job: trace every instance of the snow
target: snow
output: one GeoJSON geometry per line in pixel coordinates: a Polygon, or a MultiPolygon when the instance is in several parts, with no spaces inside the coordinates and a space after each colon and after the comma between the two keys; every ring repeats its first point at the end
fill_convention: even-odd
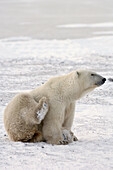
{"type": "Polygon", "coordinates": [[[76,24],[72,24],[60,25],[57,27],[62,28],[86,28],[84,27],[89,28],[108,28],[113,27],[113,23],[111,22],[107,22],[105,23],[99,23],[85,24],[80,24],[82,23],[76,24]]]}
{"type": "Polygon", "coordinates": [[[103,31],[99,32],[95,32],[92,34],[97,35],[113,35],[113,31],[103,31]]]}
{"type": "Polygon", "coordinates": [[[105,170],[109,170],[113,169],[113,83],[108,81],[102,86],[97,89],[77,102],[77,105],[72,130],[75,133],[79,140],[68,145],[53,146],[43,142],[39,143],[26,143],[9,141],[4,128],[3,119],[3,114],[5,107],[10,100],[19,92],[35,88],[43,83],[53,76],[65,74],[71,71],[79,68],[82,69],[90,69],[97,72],[108,79],[109,78],[113,78],[113,36],[108,37],[100,37],[88,39],[68,40],[38,40],[27,37],[14,37],[0,40],[0,104],[1,102],[0,112],[0,170],[8,169],[13,170],[25,170],[30,169],[34,170],[39,169],[49,170],[54,169],[89,170],[89,169],[98,170],[102,169],[105,170]]]}

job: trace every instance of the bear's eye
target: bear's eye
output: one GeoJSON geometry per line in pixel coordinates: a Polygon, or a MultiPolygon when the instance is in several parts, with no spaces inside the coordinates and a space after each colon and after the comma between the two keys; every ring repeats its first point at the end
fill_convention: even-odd
{"type": "Polygon", "coordinates": [[[94,76],[94,74],[91,74],[91,76],[94,76]]]}

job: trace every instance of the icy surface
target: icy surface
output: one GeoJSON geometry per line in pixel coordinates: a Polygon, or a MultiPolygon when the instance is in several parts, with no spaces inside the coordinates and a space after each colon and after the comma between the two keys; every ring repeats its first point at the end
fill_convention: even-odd
{"type": "Polygon", "coordinates": [[[92,34],[99,35],[113,35],[113,31],[103,31],[99,32],[95,32],[92,34]]]}
{"type": "Polygon", "coordinates": [[[57,27],[62,28],[77,28],[78,27],[79,28],[84,27],[97,28],[103,28],[101,27],[105,28],[109,27],[107,28],[112,27],[113,27],[113,23],[111,21],[110,23],[108,22],[106,23],[102,23],[88,24],[74,24],[60,25],[57,27]]]}
{"type": "Polygon", "coordinates": [[[113,82],[108,81],[102,86],[98,88],[87,96],[77,102],[75,117],[72,130],[80,141],[64,146],[54,146],[43,143],[25,143],[17,142],[17,143],[9,141],[4,128],[3,121],[3,112],[6,105],[18,92],[33,89],[46,81],[53,76],[65,74],[71,71],[79,68],[82,69],[90,69],[97,72],[107,78],[113,78],[113,37],[105,37],[88,39],[76,40],[35,40],[28,37],[24,38],[22,37],[18,38],[13,38],[0,40],[0,114],[0,170],[7,169],[9,170],[14,169],[21,169],[25,170],[32,169],[43,169],[48,170],[52,169],[89,170],[91,169],[96,170],[109,170],[113,169],[113,82]]]}

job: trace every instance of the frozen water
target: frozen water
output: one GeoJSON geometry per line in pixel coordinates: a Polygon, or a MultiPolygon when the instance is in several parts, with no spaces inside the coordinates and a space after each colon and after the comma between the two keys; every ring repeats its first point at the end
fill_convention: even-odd
{"type": "Polygon", "coordinates": [[[20,37],[21,36],[26,36],[39,39],[69,39],[84,38],[97,36],[93,34],[96,30],[96,32],[112,31],[113,29],[113,0],[0,0],[0,38],[14,37],[16,36],[20,37]],[[67,25],[67,24],[71,25],[74,24],[78,27],[74,28],[64,28],[60,29],[56,26],[63,25],[67,25]],[[83,25],[78,25],[78,24],[82,24],[83,25]]]}
{"type": "Polygon", "coordinates": [[[57,27],[62,28],[79,28],[83,27],[84,29],[84,27],[97,28],[103,28],[101,27],[105,28],[109,27],[107,28],[113,27],[113,23],[109,22],[111,23],[108,22],[106,23],[97,23],[93,24],[95,23],[89,24],[74,24],[60,25],[57,27]]]}
{"type": "Polygon", "coordinates": [[[0,160],[0,170],[8,169],[34,169],[69,169],[73,170],[78,169],[83,170],[87,170],[91,169],[96,170],[98,169],[109,170],[113,169],[113,83],[108,81],[103,85],[79,101],[77,103],[76,111],[73,126],[73,131],[80,141],[74,142],[68,145],[62,146],[54,146],[43,143],[26,143],[9,141],[4,128],[3,119],[3,112],[6,105],[18,92],[33,89],[47,81],[50,77],[65,74],[71,71],[79,68],[82,69],[90,69],[97,72],[108,79],[109,78],[113,78],[113,37],[105,37],[76,40],[36,40],[28,37],[12,38],[0,40],[0,101],[1,105],[0,110],[0,160]]]}
{"type": "Polygon", "coordinates": [[[113,31],[103,31],[99,32],[95,32],[92,34],[99,35],[113,35],[113,31]]]}

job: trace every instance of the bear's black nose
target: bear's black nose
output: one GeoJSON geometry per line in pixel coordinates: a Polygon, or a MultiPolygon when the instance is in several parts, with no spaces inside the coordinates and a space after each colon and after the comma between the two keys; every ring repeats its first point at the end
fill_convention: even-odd
{"type": "Polygon", "coordinates": [[[104,84],[106,80],[106,78],[103,78],[102,81],[104,84]]]}

